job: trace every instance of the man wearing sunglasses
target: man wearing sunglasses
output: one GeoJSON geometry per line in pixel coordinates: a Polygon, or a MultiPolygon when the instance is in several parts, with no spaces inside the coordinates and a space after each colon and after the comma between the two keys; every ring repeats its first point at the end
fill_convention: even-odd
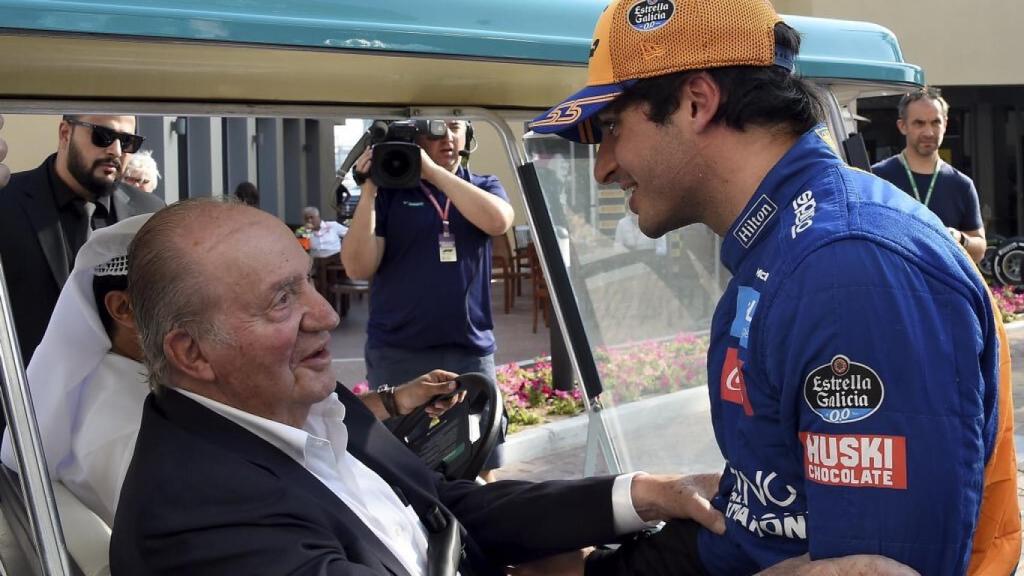
{"type": "Polygon", "coordinates": [[[162,199],[118,182],[129,155],[140,148],[144,138],[135,133],[135,116],[64,115],[58,129],[58,149],[37,168],[11,175],[10,182],[0,193],[0,253],[11,298],[15,323],[23,359],[27,365],[46,328],[61,289],[68,277],[78,251],[94,230],[138,214],[154,212],[164,205],[162,199]]]}

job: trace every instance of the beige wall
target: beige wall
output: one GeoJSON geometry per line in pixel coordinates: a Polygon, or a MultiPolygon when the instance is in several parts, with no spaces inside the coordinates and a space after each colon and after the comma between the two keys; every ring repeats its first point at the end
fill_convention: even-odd
{"type": "MultiPolygon", "coordinates": [[[[527,221],[524,209],[524,201],[522,193],[517,184],[515,172],[510,164],[506,150],[497,132],[489,123],[479,122],[474,122],[474,130],[478,145],[477,151],[473,154],[470,166],[471,170],[478,173],[492,174],[498,177],[504,186],[515,211],[515,219],[514,224],[525,224],[527,221]]],[[[520,112],[509,112],[502,114],[516,137],[515,144],[521,152],[523,147],[522,140],[524,122],[533,118],[535,114],[527,114],[520,112]]]]}
{"type": "Polygon", "coordinates": [[[924,68],[927,83],[938,85],[1011,85],[1024,84],[1024,66],[1020,63],[1024,50],[1024,34],[1021,29],[1024,19],[1024,3],[1019,0],[866,0],[848,1],[826,0],[774,0],[775,8],[781,13],[875,22],[892,30],[900,40],[905,59],[924,68]]]}
{"type": "Polygon", "coordinates": [[[23,171],[37,167],[49,155],[57,150],[59,116],[48,116],[4,114],[5,123],[2,132],[3,138],[7,141],[9,148],[8,156],[4,163],[14,172],[23,171]]]}

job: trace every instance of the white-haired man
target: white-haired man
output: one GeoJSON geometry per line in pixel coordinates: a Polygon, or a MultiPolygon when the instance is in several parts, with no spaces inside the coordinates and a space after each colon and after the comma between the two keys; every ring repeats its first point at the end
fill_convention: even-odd
{"type": "Polygon", "coordinates": [[[645,522],[672,517],[696,518],[717,532],[725,522],[700,494],[710,488],[697,479],[654,474],[534,484],[507,480],[482,486],[470,481],[448,482],[426,468],[345,389],[336,390],[326,342],[339,317],[309,283],[310,260],[281,221],[254,208],[192,199],[172,206],[153,217],[136,237],[129,254],[129,289],[146,358],[156,387],[145,404],[138,446],[121,494],[111,542],[112,574],[453,574],[499,575],[510,565],[604,541],[645,526],[645,522]],[[447,566],[438,573],[426,567],[436,561],[447,566]]]}

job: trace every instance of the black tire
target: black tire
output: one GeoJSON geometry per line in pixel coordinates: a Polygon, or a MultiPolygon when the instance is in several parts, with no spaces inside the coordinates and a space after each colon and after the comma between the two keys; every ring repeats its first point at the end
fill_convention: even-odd
{"type": "Polygon", "coordinates": [[[996,249],[992,259],[992,273],[999,283],[1009,286],[1018,286],[1024,284],[1024,237],[1014,237],[1006,240],[996,249]]]}
{"type": "Polygon", "coordinates": [[[994,264],[993,260],[998,249],[1007,239],[999,234],[995,234],[986,238],[987,245],[985,253],[978,265],[983,276],[989,283],[998,284],[999,282],[994,273],[994,264]]]}

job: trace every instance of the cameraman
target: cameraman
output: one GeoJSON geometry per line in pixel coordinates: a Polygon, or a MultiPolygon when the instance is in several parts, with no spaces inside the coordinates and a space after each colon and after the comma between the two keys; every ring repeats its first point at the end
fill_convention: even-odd
{"type": "MultiPolygon", "coordinates": [[[[450,121],[443,136],[416,135],[415,142],[420,148],[421,166],[419,187],[403,189],[378,188],[371,178],[366,180],[342,250],[342,261],[349,277],[371,281],[371,297],[365,354],[369,384],[374,388],[408,381],[412,377],[437,368],[459,373],[474,371],[495,377],[493,328],[490,294],[491,258],[491,236],[507,233],[515,215],[500,181],[494,176],[473,174],[459,162],[468,153],[467,122],[450,121]]],[[[366,149],[353,168],[360,179],[371,172],[372,149],[366,149]]],[[[500,444],[485,464],[481,477],[492,482],[494,469],[501,465],[500,444]]]]}

